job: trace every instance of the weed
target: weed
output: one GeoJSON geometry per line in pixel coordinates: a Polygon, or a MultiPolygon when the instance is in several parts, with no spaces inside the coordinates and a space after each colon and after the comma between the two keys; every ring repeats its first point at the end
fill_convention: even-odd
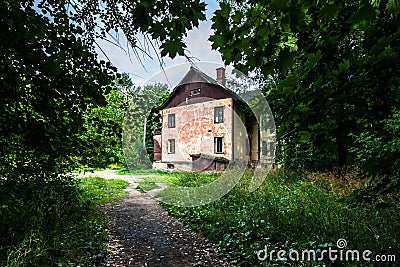
{"type": "Polygon", "coordinates": [[[111,201],[116,197],[122,196],[121,190],[127,186],[126,182],[118,180],[106,180],[95,177],[78,179],[67,176],[58,176],[54,175],[47,177],[32,177],[32,179],[17,183],[12,183],[6,180],[0,181],[0,225],[1,229],[0,244],[0,266],[90,266],[96,265],[103,260],[107,252],[108,236],[107,224],[104,215],[100,210],[98,204],[111,201]]]}
{"type": "MultiPolygon", "coordinates": [[[[389,209],[376,209],[361,203],[356,206],[349,206],[343,199],[349,195],[350,189],[344,190],[341,182],[333,183],[330,177],[326,178],[323,174],[316,174],[310,179],[310,173],[279,170],[268,175],[262,186],[254,192],[249,193],[247,189],[251,178],[251,173],[247,173],[230,193],[215,202],[203,206],[183,208],[163,204],[168,212],[190,227],[216,244],[221,252],[234,263],[245,266],[265,264],[257,259],[256,253],[266,245],[271,249],[320,249],[327,246],[333,246],[340,237],[347,240],[349,249],[355,249],[362,251],[367,249],[379,254],[397,254],[400,248],[399,219],[400,205],[389,209]]],[[[183,176],[179,181],[180,186],[191,186],[197,183],[195,179],[191,181],[189,176],[183,176]]],[[[297,264],[304,266],[314,266],[311,262],[297,264]]],[[[359,183],[349,183],[358,189],[359,183]]],[[[282,263],[268,262],[273,265],[282,263]]],[[[323,263],[329,265],[329,261],[323,263]]]]}
{"type": "Polygon", "coordinates": [[[144,181],[146,182],[139,182],[137,187],[136,188],[139,192],[143,193],[147,193],[146,192],[151,190],[161,188],[158,185],[153,182],[148,182],[144,181]]]}

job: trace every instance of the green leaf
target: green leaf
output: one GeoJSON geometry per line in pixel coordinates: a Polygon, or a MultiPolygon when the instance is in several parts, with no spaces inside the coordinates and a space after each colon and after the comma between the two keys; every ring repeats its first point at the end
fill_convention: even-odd
{"type": "Polygon", "coordinates": [[[310,141],[310,138],[312,134],[310,133],[312,132],[304,131],[299,131],[300,138],[300,142],[301,142],[305,143],[310,141]]]}
{"type": "Polygon", "coordinates": [[[288,68],[292,67],[294,63],[294,53],[290,52],[290,50],[286,49],[280,53],[278,58],[277,61],[277,65],[282,72],[286,72],[288,68]]]}
{"type": "Polygon", "coordinates": [[[161,46],[162,50],[161,51],[161,56],[166,56],[168,53],[168,55],[170,58],[174,58],[177,54],[180,55],[184,55],[184,48],[186,48],[186,46],[182,41],[178,40],[174,40],[172,41],[168,41],[164,42],[161,46]]]}
{"type": "Polygon", "coordinates": [[[337,18],[338,14],[340,10],[338,6],[334,5],[328,5],[323,7],[322,7],[320,12],[320,16],[324,19],[325,22],[328,22],[335,18],[337,18]]]}
{"type": "Polygon", "coordinates": [[[359,8],[357,12],[351,16],[347,22],[350,23],[355,24],[359,24],[360,22],[367,21],[371,21],[376,20],[376,10],[371,5],[367,4],[359,8]]]}
{"type": "Polygon", "coordinates": [[[161,23],[154,23],[151,29],[153,39],[157,39],[158,38],[164,39],[166,38],[166,34],[165,29],[162,25],[161,23]]]}

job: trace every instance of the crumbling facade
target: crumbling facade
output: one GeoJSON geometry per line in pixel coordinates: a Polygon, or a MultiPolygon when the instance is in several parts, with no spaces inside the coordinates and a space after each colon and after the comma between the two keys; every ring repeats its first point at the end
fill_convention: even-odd
{"type": "Polygon", "coordinates": [[[260,147],[268,140],[260,140],[260,130],[255,117],[245,112],[246,105],[236,94],[225,87],[225,69],[221,68],[217,69],[217,80],[213,79],[192,66],[188,72],[166,100],[159,108],[162,119],[162,128],[154,130],[154,161],[153,168],[158,169],[201,170],[214,171],[223,171],[231,161],[245,161],[250,164],[262,160],[263,156],[260,147]]]}

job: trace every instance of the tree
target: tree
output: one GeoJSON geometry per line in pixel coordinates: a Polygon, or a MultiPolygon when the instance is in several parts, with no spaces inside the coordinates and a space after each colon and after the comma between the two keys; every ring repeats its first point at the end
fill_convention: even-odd
{"type": "Polygon", "coordinates": [[[174,1],[168,2],[166,6],[160,2],[138,1],[133,2],[119,1],[77,1],[71,0],[41,1],[26,0],[22,1],[3,1],[0,5],[0,25],[1,29],[0,51],[2,55],[0,59],[2,96],[0,109],[1,131],[1,177],[9,177],[13,172],[17,176],[23,172],[32,174],[33,169],[37,167],[40,171],[59,172],[66,171],[71,162],[71,157],[81,155],[90,144],[84,143],[80,137],[84,130],[82,126],[84,122],[83,114],[89,104],[97,105],[105,103],[103,93],[111,90],[108,86],[114,78],[116,70],[109,62],[98,62],[94,53],[96,38],[104,38],[113,30],[124,30],[133,48],[146,50],[137,42],[137,35],[141,34],[158,40],[162,55],[170,55],[183,54],[184,46],[181,40],[187,29],[198,25],[198,21],[205,18],[203,12],[206,5],[196,0],[174,1]]]}
{"type": "Polygon", "coordinates": [[[135,86],[127,74],[123,73],[121,78],[115,80],[111,92],[104,94],[106,101],[106,105],[100,106],[89,105],[85,115],[85,125],[86,131],[81,135],[81,139],[93,145],[87,148],[80,156],[75,158],[75,162],[80,166],[85,166],[105,168],[111,164],[119,164],[126,165],[125,158],[122,147],[122,134],[125,130],[125,136],[129,133],[136,148],[131,150],[127,153],[131,168],[142,168],[151,161],[153,160],[153,130],[161,126],[161,120],[159,112],[157,108],[169,96],[168,85],[159,84],[149,85],[142,87],[135,86]],[[143,142],[146,142],[143,148],[143,142]]]}
{"type": "Polygon", "coordinates": [[[128,99],[121,93],[118,90],[112,89],[109,93],[105,94],[106,105],[102,106],[98,106],[90,105],[85,113],[85,122],[83,126],[87,130],[80,136],[83,141],[93,145],[84,150],[82,154],[74,160],[78,165],[80,167],[92,167],[105,168],[112,164],[124,164],[124,156],[122,152],[121,140],[122,134],[122,127],[124,119],[124,114],[128,106],[128,99]]]}
{"type": "MultiPolygon", "coordinates": [[[[102,141],[103,136],[97,135],[97,129],[102,134],[116,134],[115,124],[106,124],[111,128],[103,129],[86,119],[85,114],[100,117],[108,112],[107,108],[97,110],[97,106],[106,105],[104,94],[111,103],[113,98],[119,101],[120,96],[111,91],[110,85],[117,75],[116,70],[109,62],[98,62],[94,49],[97,38],[104,38],[113,31],[123,30],[133,48],[147,54],[147,47],[160,48],[162,56],[169,55],[183,54],[184,46],[182,39],[187,30],[197,25],[199,20],[204,19],[204,4],[196,0],[170,1],[124,1],[26,0],[18,1],[10,0],[0,1],[0,187],[0,248],[0,261],[11,258],[6,254],[14,249],[20,255],[32,252],[39,254],[30,244],[26,246],[24,240],[31,240],[35,234],[33,246],[37,243],[48,245],[43,240],[47,233],[52,233],[57,229],[63,229],[63,222],[72,219],[70,215],[77,209],[83,210],[80,192],[76,187],[76,180],[64,174],[70,170],[74,158],[85,155],[92,148],[96,148],[97,140],[82,138],[88,127],[96,130],[93,136],[102,141]],[[142,34],[147,42],[141,45],[137,36],[142,34]],[[150,37],[156,39],[156,43],[147,43],[150,37]],[[92,112],[86,112],[89,106],[92,112]],[[21,252],[21,248],[30,250],[21,252]]],[[[57,248],[45,249],[61,255],[57,248]]],[[[42,259],[35,259],[36,265],[43,265],[42,259]]],[[[59,239],[49,240],[48,244],[59,243],[59,239]]]]}
{"type": "Polygon", "coordinates": [[[226,63],[234,63],[238,69],[244,72],[256,71],[270,84],[263,89],[274,112],[278,127],[278,135],[283,136],[287,133],[292,133],[285,136],[285,144],[290,143],[299,150],[297,156],[311,158],[311,164],[307,167],[314,167],[321,159],[330,159],[321,167],[330,168],[354,163],[355,154],[349,154],[349,148],[357,145],[351,134],[358,135],[367,128],[382,129],[382,121],[391,116],[393,107],[399,104],[400,67],[399,62],[400,51],[399,46],[399,17],[400,5],[395,1],[370,1],[362,0],[344,1],[340,0],[326,1],[227,1],[221,4],[213,18],[214,35],[210,38],[214,47],[221,52],[226,63]]]}
{"type": "MultiPolygon", "coordinates": [[[[151,50],[161,49],[161,56],[169,55],[172,58],[178,54],[183,56],[186,46],[182,39],[186,31],[198,26],[200,20],[205,20],[205,3],[201,3],[200,0],[160,1],[137,0],[135,1],[111,0],[105,0],[100,2],[97,0],[59,0],[53,1],[41,0],[38,5],[42,12],[53,14],[54,11],[63,10],[68,15],[67,19],[80,31],[80,35],[88,47],[94,48],[97,38],[105,39],[123,49],[118,38],[118,32],[122,31],[126,37],[130,46],[137,57],[142,53],[149,56],[151,50]]],[[[35,1],[27,1],[31,6],[35,1]]]]}
{"type": "Polygon", "coordinates": [[[37,13],[31,6],[15,1],[2,1],[0,5],[0,28],[0,51],[2,56],[0,60],[1,77],[0,82],[1,98],[0,113],[1,127],[0,138],[1,154],[0,158],[1,177],[18,177],[23,174],[30,174],[46,171],[53,172],[61,172],[69,160],[70,155],[79,154],[83,145],[78,138],[83,122],[82,116],[88,103],[100,104],[104,102],[104,97],[99,93],[102,86],[107,86],[111,81],[110,76],[114,71],[97,62],[95,57],[77,37],[75,29],[70,27],[67,21],[58,21],[58,13],[54,13],[54,21],[37,13]]]}
{"type": "Polygon", "coordinates": [[[136,168],[151,168],[151,163],[153,159],[153,130],[161,126],[159,110],[157,109],[169,95],[168,86],[164,84],[151,84],[143,87],[131,88],[131,90],[126,90],[126,92],[129,97],[129,105],[125,114],[125,117],[123,129],[123,149],[127,166],[132,169],[136,168]]]}

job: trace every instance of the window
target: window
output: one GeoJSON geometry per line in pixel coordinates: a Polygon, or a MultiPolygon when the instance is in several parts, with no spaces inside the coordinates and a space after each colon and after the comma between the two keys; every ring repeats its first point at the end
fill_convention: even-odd
{"type": "Polygon", "coordinates": [[[218,154],[223,154],[224,152],[224,138],[222,137],[215,137],[214,139],[215,153],[218,154]]]}
{"type": "Polygon", "coordinates": [[[215,107],[214,122],[217,123],[222,123],[223,121],[223,108],[222,106],[220,107],[215,107]]]}
{"type": "Polygon", "coordinates": [[[168,114],[168,128],[175,128],[175,114],[168,114]]]}
{"type": "Polygon", "coordinates": [[[201,90],[200,88],[198,88],[191,90],[190,93],[191,96],[198,95],[200,94],[201,90]]]}
{"type": "Polygon", "coordinates": [[[267,142],[266,141],[262,141],[262,155],[267,155],[267,142]]]}
{"type": "Polygon", "coordinates": [[[175,152],[175,139],[168,139],[168,153],[170,154],[174,154],[175,152]]]}

